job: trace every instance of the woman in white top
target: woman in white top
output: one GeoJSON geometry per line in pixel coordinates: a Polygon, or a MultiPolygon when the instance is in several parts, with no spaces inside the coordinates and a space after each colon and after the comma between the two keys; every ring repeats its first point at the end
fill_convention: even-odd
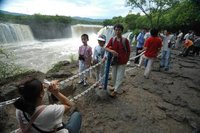
{"type": "Polygon", "coordinates": [[[14,104],[16,108],[16,116],[20,126],[21,131],[24,133],[51,133],[56,131],[60,133],[78,133],[81,127],[81,116],[79,112],[73,112],[68,123],[64,124],[62,120],[64,113],[69,112],[71,108],[72,108],[74,104],[66,97],[61,93],[59,92],[58,83],[57,81],[52,81],[50,85],[47,89],[52,94],[59,100],[61,104],[59,106],[58,104],[46,105],[43,104],[44,91],[44,87],[41,81],[37,79],[33,78],[28,78],[25,82],[21,83],[18,87],[19,92],[21,96],[20,97],[14,104]],[[34,115],[38,113],[39,115],[36,116],[36,119],[32,119],[33,114],[34,115]],[[31,121],[34,120],[33,121],[32,125],[28,123],[31,121]]]}

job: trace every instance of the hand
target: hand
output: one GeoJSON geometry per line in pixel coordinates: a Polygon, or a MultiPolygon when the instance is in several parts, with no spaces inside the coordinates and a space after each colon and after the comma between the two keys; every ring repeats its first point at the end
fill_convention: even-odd
{"type": "Polygon", "coordinates": [[[99,62],[97,60],[93,60],[93,65],[97,64],[99,62]]]}
{"type": "Polygon", "coordinates": [[[118,53],[117,52],[113,50],[111,53],[114,55],[112,56],[118,56],[118,53]]]}
{"type": "Polygon", "coordinates": [[[106,59],[105,56],[102,60],[103,64],[104,63],[106,59]]]}
{"type": "Polygon", "coordinates": [[[53,94],[60,92],[59,91],[59,89],[58,80],[53,80],[55,81],[51,81],[51,83],[48,89],[48,91],[52,93],[53,94]]]}

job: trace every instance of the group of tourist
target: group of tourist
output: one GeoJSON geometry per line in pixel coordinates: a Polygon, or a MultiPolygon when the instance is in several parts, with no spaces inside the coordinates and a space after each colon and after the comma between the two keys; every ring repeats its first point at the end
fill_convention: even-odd
{"type": "Polygon", "coordinates": [[[137,55],[144,51],[145,51],[141,58],[139,57],[135,60],[135,64],[139,62],[138,66],[140,67],[144,62],[145,69],[144,76],[145,78],[149,78],[150,71],[151,71],[154,60],[157,58],[159,52],[161,51],[161,55],[160,68],[161,70],[168,71],[170,67],[170,61],[171,49],[177,49],[182,50],[181,55],[186,56],[190,54],[199,56],[200,40],[199,36],[195,36],[193,31],[189,31],[184,37],[182,32],[180,29],[178,35],[176,36],[173,34],[168,30],[164,30],[163,32],[159,33],[159,31],[155,29],[150,30],[151,35],[149,38],[148,34],[149,36],[149,34],[146,29],[145,29],[141,31],[137,38],[136,52],[136,56],[137,55]],[[148,37],[144,37],[147,36],[148,36],[148,37]]]}
{"type": "MultiPolygon", "coordinates": [[[[81,126],[81,113],[74,109],[75,104],[71,101],[59,91],[59,86],[57,81],[52,81],[47,87],[39,80],[34,78],[30,78],[18,85],[20,97],[14,104],[16,108],[16,116],[20,127],[17,132],[28,133],[51,133],[55,132],[60,133],[79,133],[81,126]],[[44,105],[43,100],[45,92],[45,89],[58,99],[61,104],[44,105]],[[68,112],[72,112],[69,121],[64,123],[63,120],[63,115],[68,112]]],[[[122,33],[124,28],[122,24],[118,24],[113,27],[116,35],[109,40],[108,44],[104,47],[106,40],[106,35],[99,35],[97,39],[98,41],[98,46],[96,46],[92,54],[92,49],[88,44],[89,36],[86,34],[81,35],[82,44],[79,48],[78,55],[79,53],[79,72],[82,72],[93,64],[100,62],[105,62],[108,57],[105,51],[112,53],[113,59],[116,58],[115,63],[112,62],[112,69],[113,89],[110,95],[113,97],[123,92],[120,86],[123,80],[126,64],[128,62],[130,54],[130,45],[128,39],[122,37],[122,33]]],[[[99,81],[99,89],[103,88],[104,83],[103,79],[101,79],[104,74],[104,63],[97,67],[97,71],[96,80],[99,81]]],[[[79,84],[87,85],[87,78],[88,74],[85,73],[80,76],[79,84]]]]}
{"type": "MultiPolygon", "coordinates": [[[[57,81],[52,81],[49,86],[45,86],[40,80],[34,78],[30,78],[23,82],[18,86],[20,97],[14,104],[16,108],[16,114],[20,127],[19,132],[35,133],[52,132],[56,131],[60,133],[79,133],[81,126],[81,113],[74,109],[75,104],[71,101],[59,91],[59,86],[57,81]],[[44,105],[43,100],[45,89],[57,98],[61,104],[44,105]],[[71,112],[71,116],[68,122],[63,123],[63,115],[68,112],[71,112]]],[[[79,58],[79,72],[81,73],[92,65],[102,62],[96,69],[96,81],[99,81],[98,88],[101,89],[104,87],[104,79],[102,78],[104,74],[105,62],[108,58],[108,52],[112,55],[111,61],[112,69],[112,86],[110,96],[115,97],[115,96],[124,92],[121,86],[124,77],[126,65],[129,59],[130,55],[130,43],[127,38],[122,37],[122,33],[124,28],[122,24],[117,24],[114,26],[115,36],[110,39],[106,45],[106,35],[100,34],[97,39],[98,45],[94,49],[94,53],[92,52],[92,48],[88,45],[89,37],[87,34],[82,34],[81,37],[82,44],[79,48],[78,52],[79,58]]],[[[157,57],[161,50],[161,57],[160,68],[166,70],[164,71],[169,71],[170,53],[172,47],[176,48],[180,48],[182,44],[183,33],[180,31],[176,38],[176,42],[173,43],[174,36],[167,30],[159,34],[159,31],[154,28],[149,31],[148,29],[143,29],[139,35],[137,36],[136,55],[138,55],[143,52],[145,53],[143,55],[135,59],[135,64],[138,64],[139,68],[144,62],[145,67],[144,76],[145,78],[149,78],[149,77],[153,64],[157,57]]],[[[185,39],[184,44],[187,47],[184,51],[184,56],[188,55],[189,51],[194,48],[190,47],[196,43],[199,47],[200,38],[196,39],[195,41],[191,39],[192,33],[187,33],[184,38],[185,39]]],[[[88,73],[84,73],[80,75],[78,83],[86,86],[88,73]]],[[[200,53],[195,51],[198,55],[200,53]]]]}

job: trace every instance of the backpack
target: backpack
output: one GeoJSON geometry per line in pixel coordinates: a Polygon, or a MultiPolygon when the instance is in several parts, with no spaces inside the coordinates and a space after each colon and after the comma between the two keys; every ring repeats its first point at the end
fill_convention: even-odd
{"type": "MultiPolygon", "coordinates": [[[[127,54],[128,50],[127,52],[126,42],[126,38],[122,37],[122,44],[127,54]]],[[[113,37],[112,38],[112,45],[114,45],[114,41],[116,38],[116,36],[115,36],[113,37]]]]}

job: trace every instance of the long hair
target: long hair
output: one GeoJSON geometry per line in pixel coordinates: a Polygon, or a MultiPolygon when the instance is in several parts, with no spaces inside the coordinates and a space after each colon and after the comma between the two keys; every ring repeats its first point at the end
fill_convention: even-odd
{"type": "Polygon", "coordinates": [[[43,86],[41,81],[37,79],[33,78],[29,78],[25,81],[24,81],[19,85],[18,86],[18,91],[21,96],[18,100],[15,101],[14,105],[16,108],[21,110],[22,111],[26,112],[31,115],[34,113],[36,107],[37,101],[38,97],[39,98],[41,91],[42,93],[43,86]]]}

